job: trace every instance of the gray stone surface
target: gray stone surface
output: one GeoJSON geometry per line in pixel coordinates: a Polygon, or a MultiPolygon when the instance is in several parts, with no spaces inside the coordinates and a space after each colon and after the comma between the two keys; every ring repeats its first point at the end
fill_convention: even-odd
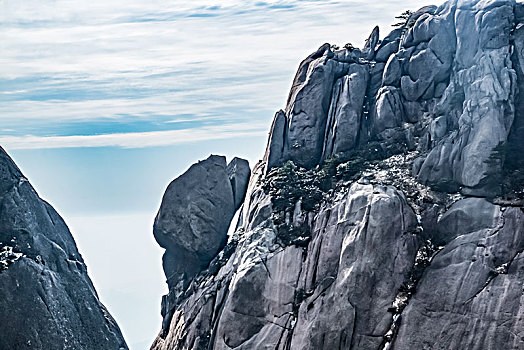
{"type": "Polygon", "coordinates": [[[284,111],[280,110],[275,114],[272,125],[271,127],[266,150],[264,157],[266,164],[266,169],[270,169],[276,166],[279,166],[285,162],[286,154],[285,142],[285,138],[287,126],[287,118],[284,111]]]}
{"type": "Polygon", "coordinates": [[[298,165],[308,168],[315,167],[321,158],[325,131],[332,90],[335,81],[347,73],[349,63],[333,60],[334,53],[330,49],[329,44],[324,44],[320,49],[302,62],[295,77],[285,110],[288,126],[284,141],[284,154],[283,160],[292,160],[298,165]]]}
{"type": "MultiPolygon", "coordinates": [[[[524,214],[519,208],[496,209],[491,211],[491,217],[486,212],[472,213],[478,219],[485,215],[482,219],[487,225],[478,222],[478,227],[469,227],[439,252],[421,280],[416,292],[402,316],[402,324],[392,349],[507,349],[514,350],[524,348],[524,339],[522,295],[524,276],[523,254],[524,244],[524,214]],[[492,221],[497,223],[493,228],[492,221]]],[[[460,214],[448,219],[450,224],[460,227],[466,224],[460,214]]]]}
{"type": "Polygon", "coordinates": [[[374,58],[377,45],[379,41],[379,28],[377,25],[372,31],[370,35],[366,41],[365,45],[362,51],[363,55],[363,58],[367,60],[371,60],[374,58]]]}
{"type": "Polygon", "coordinates": [[[312,240],[307,251],[299,247],[290,246],[283,248],[274,243],[276,233],[272,225],[262,224],[245,235],[232,257],[216,276],[202,282],[190,296],[176,307],[167,337],[156,339],[151,349],[179,349],[194,348],[233,349],[331,349],[335,348],[376,349],[382,341],[382,336],[392,324],[392,314],[387,311],[395,299],[396,292],[408,276],[418,248],[418,238],[413,233],[417,224],[415,215],[402,194],[392,188],[354,184],[336,204],[323,206],[312,225],[312,240]]]}
{"type": "Polygon", "coordinates": [[[327,43],[301,63],[293,84],[285,111],[276,113],[263,161],[254,167],[234,237],[239,240],[230,258],[212,273],[201,273],[186,287],[182,296],[164,308],[173,315],[164,326],[165,333],[156,339],[151,349],[356,349],[363,350],[448,349],[524,349],[522,290],[524,283],[524,210],[518,202],[495,205],[487,201],[494,191],[482,184],[488,158],[493,148],[503,140],[524,146],[523,82],[524,38],[524,7],[510,0],[451,0],[438,7],[429,5],[412,14],[407,28],[396,29],[378,44],[378,30],[374,30],[365,49],[331,51],[327,43]],[[337,173],[346,166],[361,166],[366,168],[357,181],[337,180],[316,209],[306,213],[303,209],[304,197],[293,203],[285,220],[302,239],[286,246],[278,237],[283,233],[275,226],[273,200],[263,186],[268,170],[290,160],[306,168],[314,168],[334,153],[349,156],[355,151],[377,152],[396,148],[400,153],[372,165],[351,163],[337,168],[337,173]]]}
{"type": "MultiPolygon", "coordinates": [[[[466,188],[464,193],[484,194],[479,185],[487,169],[485,163],[492,149],[499,143],[507,139],[515,118],[517,85],[517,76],[514,67],[520,67],[517,61],[522,50],[518,50],[521,40],[514,13],[520,8],[513,0],[473,1],[465,2],[453,0],[438,7],[426,6],[415,12],[409,20],[413,25],[402,35],[402,27],[393,31],[378,45],[378,29],[374,29],[363,50],[339,50],[333,54],[326,43],[302,63],[295,78],[284,115],[278,115],[266,157],[268,168],[290,160],[303,167],[312,168],[323,161],[333,141],[331,111],[337,106],[341,84],[339,80],[355,62],[369,66],[370,77],[367,81],[366,96],[362,103],[362,109],[370,112],[370,117],[362,118],[357,126],[353,114],[359,107],[353,107],[339,113],[338,120],[347,120],[352,129],[368,133],[360,140],[377,139],[386,141],[398,139],[384,136],[399,132],[388,130],[400,127],[402,122],[417,123],[416,130],[421,130],[415,137],[429,139],[429,144],[419,148],[425,153],[425,160],[419,170],[418,178],[421,183],[439,187],[445,182],[451,190],[466,188]],[[446,120],[446,129],[435,129],[420,118],[424,112],[441,121],[446,120]],[[373,45],[378,63],[361,60],[370,57],[373,45]],[[377,74],[383,70],[382,81],[377,82],[377,74]],[[510,42],[513,31],[515,40],[510,42]]],[[[346,144],[352,144],[355,135],[350,134],[346,144]]],[[[518,121],[519,127],[524,131],[523,122],[518,121]]],[[[344,146],[344,150],[353,148],[344,146]]]]}
{"type": "Polygon", "coordinates": [[[227,170],[228,176],[232,186],[234,201],[234,205],[235,211],[239,208],[242,203],[244,199],[250,177],[251,173],[249,163],[247,160],[236,157],[231,160],[231,161],[227,166],[227,170]]]}
{"type": "MultiPolygon", "coordinates": [[[[211,155],[210,157],[193,165],[183,174],[170,183],[164,194],[160,208],[155,219],[153,230],[154,236],[158,243],[166,250],[163,257],[163,266],[172,299],[182,293],[195,275],[202,271],[226,244],[228,227],[244,196],[250,174],[248,162],[235,157],[228,167],[224,156],[211,155]]],[[[163,307],[164,321],[169,320],[169,314],[163,307]]]]}
{"type": "Polygon", "coordinates": [[[372,135],[378,135],[387,129],[394,128],[400,126],[404,117],[403,107],[400,94],[397,88],[388,86],[380,89],[378,93],[376,105],[372,111],[370,122],[372,135]]]}
{"type": "Polygon", "coordinates": [[[432,149],[420,171],[419,178],[422,183],[436,183],[445,179],[469,187],[477,186],[487,170],[485,162],[491,151],[498,143],[507,139],[514,116],[514,103],[516,84],[516,74],[512,68],[511,55],[509,43],[511,29],[514,25],[514,1],[493,1],[489,3],[477,2],[463,2],[458,8],[450,7],[446,11],[454,14],[455,35],[457,44],[451,77],[453,84],[444,92],[441,102],[443,113],[450,113],[449,109],[457,108],[453,123],[456,127],[449,135],[432,149]],[[451,100],[461,95],[465,99],[463,105],[455,105],[451,100]],[[481,24],[475,18],[484,18],[481,24]]]}
{"type": "Polygon", "coordinates": [[[228,226],[234,214],[235,209],[232,186],[228,176],[226,161],[225,157],[213,155],[208,158],[193,165],[183,174],[170,183],[164,194],[161,205],[155,220],[153,233],[158,243],[167,250],[178,249],[192,253],[205,265],[212,259],[225,244],[228,226]]]}
{"type": "Polygon", "coordinates": [[[402,28],[398,28],[394,30],[383,39],[376,52],[375,59],[378,62],[386,62],[391,55],[398,51],[399,46],[402,33],[402,28]]]}
{"type": "Polygon", "coordinates": [[[323,149],[323,159],[335,154],[352,150],[357,145],[363,112],[363,107],[369,76],[366,65],[353,64],[349,66],[348,74],[337,80],[334,86],[327,120],[325,142],[323,149]]]}
{"type": "Polygon", "coordinates": [[[2,148],[0,148],[0,322],[2,326],[0,338],[0,349],[116,349],[127,349],[124,339],[115,321],[100,301],[88,275],[86,266],[64,221],[50,205],[40,198],[34,189],[2,148]]]}

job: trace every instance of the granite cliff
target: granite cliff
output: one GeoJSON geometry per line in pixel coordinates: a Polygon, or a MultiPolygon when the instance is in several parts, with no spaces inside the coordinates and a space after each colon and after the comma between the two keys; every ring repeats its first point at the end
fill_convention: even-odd
{"type": "Polygon", "coordinates": [[[264,159],[254,166],[250,177],[248,164],[237,159],[228,166],[224,158],[214,156],[193,166],[168,187],[154,225],[155,238],[166,250],[163,261],[170,292],[162,300],[163,327],[151,350],[198,349],[524,349],[524,219],[523,202],[524,84],[524,5],[510,0],[451,0],[440,6],[428,6],[408,15],[400,26],[381,39],[378,27],[374,29],[362,50],[347,44],[343,50],[325,43],[299,65],[285,109],[275,114],[264,159]]]}
{"type": "Polygon", "coordinates": [[[51,205],[41,199],[28,181],[4,150],[0,147],[0,322],[1,326],[0,339],[0,349],[10,350],[17,349],[48,349],[95,350],[106,349],[123,350],[128,348],[116,322],[98,298],[96,291],[87,273],[87,268],[64,221],[51,205]]]}

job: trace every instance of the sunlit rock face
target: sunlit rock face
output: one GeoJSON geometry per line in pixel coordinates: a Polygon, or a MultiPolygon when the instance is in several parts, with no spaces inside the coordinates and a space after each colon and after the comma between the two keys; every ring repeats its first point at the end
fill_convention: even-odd
{"type": "Polygon", "coordinates": [[[0,318],[1,325],[0,349],[127,349],[127,346],[115,321],[100,301],[88,275],[86,266],[64,221],[50,205],[40,198],[33,188],[4,150],[0,148],[0,318]]]}
{"type": "Polygon", "coordinates": [[[151,349],[357,349],[361,350],[410,349],[524,349],[523,298],[524,277],[521,256],[524,248],[523,188],[512,188],[513,197],[504,194],[512,177],[519,178],[524,133],[523,102],[524,6],[511,0],[494,1],[449,1],[440,6],[427,6],[407,16],[403,24],[380,40],[379,29],[375,27],[362,50],[348,45],[343,50],[324,44],[300,64],[285,108],[275,114],[264,158],[254,167],[237,221],[230,224],[230,236],[220,236],[224,243],[206,267],[193,274],[182,291],[171,288],[163,303],[164,326],[151,349]],[[500,157],[500,144],[510,150],[500,157]]]}

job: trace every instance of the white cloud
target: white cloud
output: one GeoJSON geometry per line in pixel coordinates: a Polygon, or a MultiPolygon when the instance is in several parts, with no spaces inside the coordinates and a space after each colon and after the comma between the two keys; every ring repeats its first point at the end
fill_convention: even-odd
{"type": "Polygon", "coordinates": [[[6,136],[0,137],[0,143],[6,150],[33,149],[103,147],[138,148],[173,145],[212,140],[237,138],[255,136],[261,136],[267,134],[267,125],[256,125],[245,123],[234,124],[187,129],[149,132],[121,133],[112,134],[92,135],[52,136],[36,136],[32,135],[22,136],[6,136]]]}
{"type": "Polygon", "coordinates": [[[270,120],[275,110],[283,107],[295,70],[302,59],[324,42],[362,44],[375,24],[381,24],[382,36],[387,33],[395,15],[407,8],[417,8],[428,2],[419,0],[378,2],[348,1],[263,1],[220,1],[218,7],[216,1],[164,1],[114,0],[82,2],[55,0],[0,1],[0,23],[4,37],[0,42],[0,79],[6,81],[0,85],[0,125],[23,133],[26,126],[21,120],[28,120],[33,130],[41,124],[54,126],[58,135],[64,122],[77,123],[80,134],[83,122],[111,118],[126,121],[129,116],[153,119],[155,115],[184,114],[200,117],[209,114],[217,115],[227,110],[224,120],[270,120]],[[209,14],[215,17],[189,17],[196,14],[209,14]],[[257,113],[245,113],[249,107],[257,113]]]}

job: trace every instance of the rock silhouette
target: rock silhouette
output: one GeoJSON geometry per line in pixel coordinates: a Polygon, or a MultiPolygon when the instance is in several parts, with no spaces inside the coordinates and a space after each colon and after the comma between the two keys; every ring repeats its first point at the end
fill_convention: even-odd
{"type": "Polygon", "coordinates": [[[65,223],[51,205],[42,200],[8,155],[0,147],[0,321],[2,325],[0,340],[0,349],[124,349],[128,348],[115,321],[99,300],[94,287],[87,273],[87,268],[65,223]]]}

